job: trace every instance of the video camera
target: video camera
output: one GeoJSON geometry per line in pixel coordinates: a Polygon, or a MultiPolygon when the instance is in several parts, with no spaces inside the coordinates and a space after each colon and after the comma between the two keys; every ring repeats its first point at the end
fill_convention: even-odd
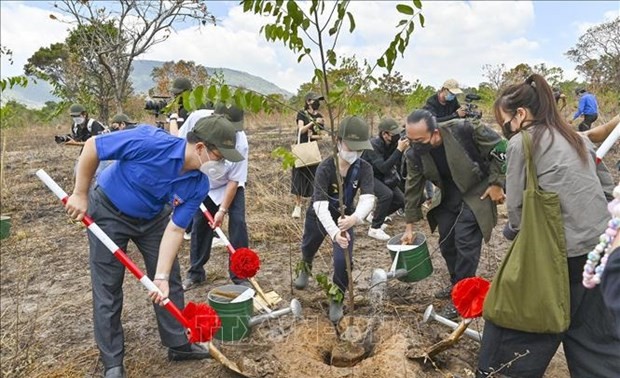
{"type": "Polygon", "coordinates": [[[478,110],[478,105],[477,105],[471,102],[479,100],[482,98],[479,95],[471,93],[470,93],[465,96],[466,105],[465,103],[465,117],[467,118],[471,118],[480,119],[482,116],[482,112],[478,110]]]}
{"type": "Polygon", "coordinates": [[[169,97],[165,96],[154,96],[146,98],[145,105],[144,109],[148,111],[156,117],[162,114],[163,110],[168,104],[169,97]]]}

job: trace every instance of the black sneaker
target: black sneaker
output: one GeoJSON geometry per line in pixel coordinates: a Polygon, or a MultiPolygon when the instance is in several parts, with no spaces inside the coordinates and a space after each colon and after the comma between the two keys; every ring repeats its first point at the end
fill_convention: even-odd
{"type": "Polygon", "coordinates": [[[442,311],[440,311],[438,315],[450,320],[453,320],[459,317],[458,311],[456,309],[453,304],[449,304],[449,305],[445,307],[442,311]]]}
{"type": "Polygon", "coordinates": [[[210,356],[208,349],[198,344],[191,344],[189,343],[182,346],[168,349],[168,359],[171,361],[196,360],[199,360],[209,358],[210,356]]]}
{"type": "Polygon", "coordinates": [[[449,285],[438,291],[434,293],[435,298],[440,299],[446,299],[451,297],[451,294],[453,286],[451,285],[449,285]]]}

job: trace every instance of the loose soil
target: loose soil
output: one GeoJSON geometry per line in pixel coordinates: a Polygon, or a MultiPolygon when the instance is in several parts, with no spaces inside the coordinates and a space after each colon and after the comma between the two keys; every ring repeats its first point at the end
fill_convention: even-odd
{"type": "MultiPolygon", "coordinates": [[[[370,276],[374,268],[390,269],[390,257],[385,244],[366,236],[367,226],[357,226],[354,256],[355,316],[362,318],[378,317],[379,322],[372,337],[373,346],[368,356],[355,366],[339,368],[330,364],[330,354],[339,340],[337,330],[327,319],[328,300],[313,280],[305,291],[292,290],[291,279],[293,268],[299,257],[299,247],[303,229],[303,219],[291,219],[293,200],[290,194],[290,172],[282,170],[279,161],[270,155],[277,146],[288,146],[294,138],[294,132],[252,123],[248,131],[250,146],[250,175],[246,196],[250,247],[259,252],[262,262],[257,279],[266,291],[274,290],[284,298],[279,307],[287,306],[292,298],[299,299],[303,307],[303,320],[295,320],[288,316],[256,326],[248,339],[236,342],[218,343],[220,350],[250,375],[260,377],[416,377],[474,376],[479,344],[464,337],[454,348],[440,354],[434,363],[423,365],[406,357],[409,349],[423,350],[447,336],[452,331],[439,323],[422,323],[423,312],[430,303],[440,310],[449,302],[433,298],[433,293],[448,283],[448,274],[437,247],[437,234],[431,234],[427,226],[422,230],[427,236],[434,272],[428,279],[412,284],[390,281],[380,310],[371,306],[368,293],[370,276]]],[[[57,146],[52,135],[64,133],[66,126],[33,128],[2,131],[7,139],[2,194],[2,212],[12,216],[11,236],[1,244],[1,363],[3,376],[54,377],[101,376],[102,370],[93,336],[88,247],[85,229],[65,215],[59,201],[33,174],[42,167],[68,192],[73,188],[73,171],[79,148],[57,146]]],[[[161,345],[153,312],[144,288],[127,272],[122,319],[125,333],[125,364],[130,377],[235,377],[215,360],[170,363],[166,359],[166,349],[161,345]]],[[[186,293],[186,301],[206,302],[209,289],[229,283],[227,275],[227,254],[224,248],[216,248],[207,267],[207,284],[186,293]]],[[[509,245],[500,234],[506,220],[505,209],[500,207],[500,219],[490,242],[484,245],[478,274],[490,280],[509,245]]],[[[331,248],[324,242],[314,265],[314,273],[331,274],[331,248]]],[[[563,355],[560,350],[547,370],[546,377],[567,377],[568,373],[563,355]]],[[[393,235],[404,231],[404,219],[396,216],[386,231],[393,235]]],[[[183,271],[190,265],[187,241],[178,255],[183,271]]],[[[131,243],[127,253],[143,269],[142,259],[136,247],[131,243]]],[[[470,327],[482,331],[483,320],[477,320],[470,327]]],[[[616,150],[606,161],[613,164],[619,158],[616,150]]]]}

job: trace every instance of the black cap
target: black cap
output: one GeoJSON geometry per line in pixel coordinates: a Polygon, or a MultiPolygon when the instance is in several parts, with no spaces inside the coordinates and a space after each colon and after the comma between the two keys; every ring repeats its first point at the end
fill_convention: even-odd
{"type": "Polygon", "coordinates": [[[218,114],[225,115],[233,125],[237,131],[243,131],[244,125],[244,111],[241,109],[233,105],[227,105],[223,103],[218,103],[215,108],[214,114],[218,114]]]}

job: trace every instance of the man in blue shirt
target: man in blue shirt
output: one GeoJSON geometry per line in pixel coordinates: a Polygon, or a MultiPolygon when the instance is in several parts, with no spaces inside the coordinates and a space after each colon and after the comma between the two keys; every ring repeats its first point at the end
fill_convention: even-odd
{"type": "Polygon", "coordinates": [[[574,116],[572,122],[583,114],[584,120],[578,125],[578,130],[582,132],[590,129],[592,124],[598,117],[598,106],[596,98],[593,94],[581,88],[574,91],[579,97],[578,109],[574,116]]]}
{"type": "MultiPolygon", "coordinates": [[[[182,243],[184,230],[209,190],[209,182],[206,173],[223,163],[224,159],[234,162],[241,161],[244,157],[235,149],[236,129],[224,116],[212,116],[188,135],[186,140],[172,136],[160,129],[144,125],[131,130],[101,135],[87,140],[78,164],[75,187],[66,204],[67,213],[79,221],[87,211],[93,219],[120,248],[126,249],[129,240],[133,241],[143,256],[147,274],[157,285],[169,288],[169,297],[178,308],[185,308],[179,265],[175,259],[167,274],[156,274],[158,255],[171,251],[176,254],[182,243]],[[101,173],[93,189],[88,190],[100,159],[116,161],[101,173]]],[[[89,232],[90,262],[92,286],[95,337],[105,369],[105,377],[124,377],[124,338],[120,320],[123,300],[122,286],[125,269],[101,241],[89,232]]],[[[168,347],[168,359],[173,360],[201,359],[209,357],[207,349],[195,344],[189,344],[184,328],[164,308],[154,305],[162,344],[168,347]]]]}

